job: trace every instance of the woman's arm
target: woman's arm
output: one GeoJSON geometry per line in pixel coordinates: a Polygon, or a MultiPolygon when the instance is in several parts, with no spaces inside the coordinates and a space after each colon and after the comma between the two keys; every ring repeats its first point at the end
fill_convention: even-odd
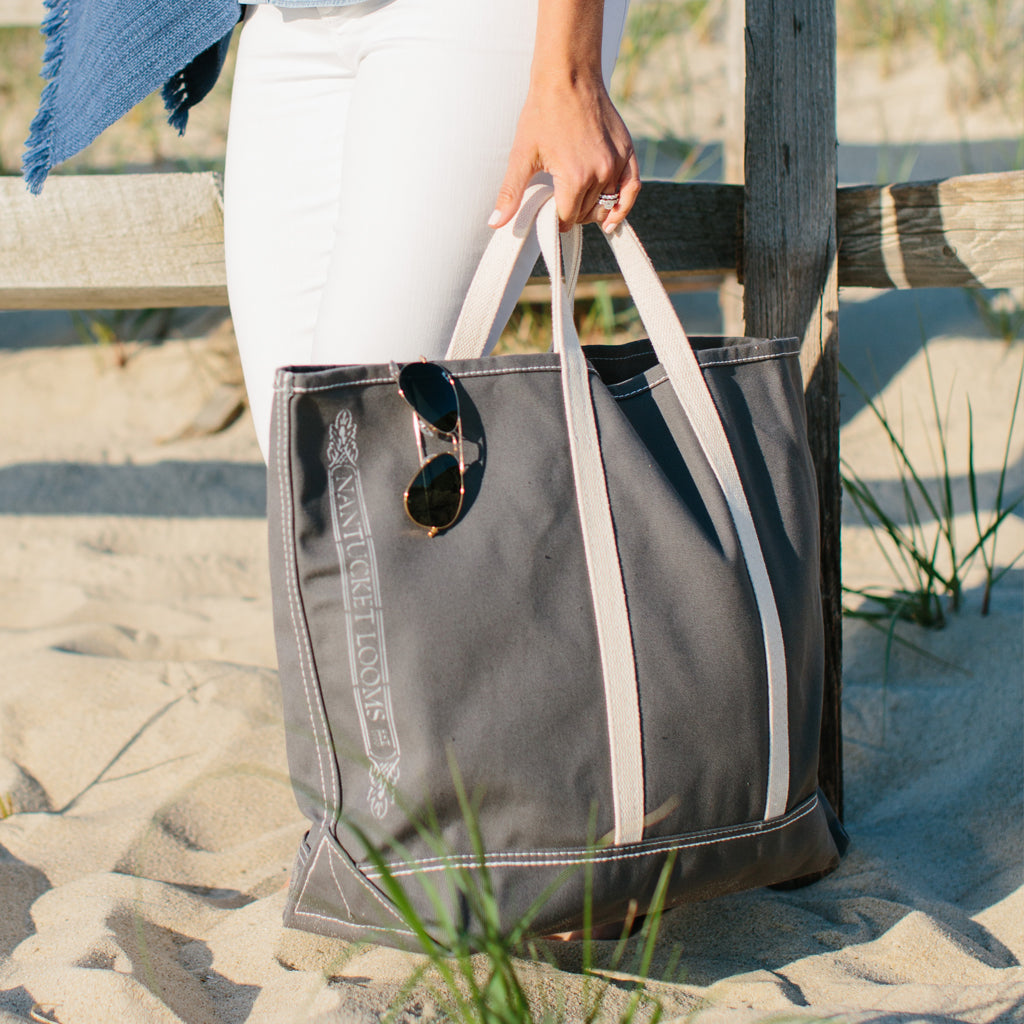
{"type": "Polygon", "coordinates": [[[539,0],[537,34],[528,95],[519,119],[504,182],[499,191],[495,211],[489,222],[493,228],[508,222],[517,210],[524,191],[535,172],[547,171],[554,179],[556,205],[563,230],[575,223],[597,221],[609,232],[629,213],[640,187],[637,161],[629,133],[613,105],[603,84],[601,58],[604,0],[539,0]],[[607,211],[596,205],[601,193],[621,193],[615,209],[607,211]]]}

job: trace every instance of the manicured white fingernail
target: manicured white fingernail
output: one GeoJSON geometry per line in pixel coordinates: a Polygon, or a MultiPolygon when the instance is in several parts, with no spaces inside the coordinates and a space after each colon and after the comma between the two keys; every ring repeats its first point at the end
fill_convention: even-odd
{"type": "Polygon", "coordinates": [[[502,215],[500,210],[496,209],[493,212],[487,222],[488,226],[493,227],[500,221],[502,215]]]}

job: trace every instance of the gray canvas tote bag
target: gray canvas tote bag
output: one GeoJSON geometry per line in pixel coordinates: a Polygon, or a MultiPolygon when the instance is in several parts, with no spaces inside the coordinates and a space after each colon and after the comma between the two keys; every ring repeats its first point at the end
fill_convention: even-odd
{"type": "Polygon", "coordinates": [[[636,236],[626,224],[609,240],[651,340],[581,349],[569,298],[579,263],[579,232],[560,240],[551,189],[532,189],[513,223],[497,233],[480,265],[443,366],[458,397],[459,429],[432,435],[399,389],[398,367],[381,365],[286,368],[277,373],[268,499],[275,623],[291,779],[310,827],[297,856],[285,912],[285,924],[328,935],[417,948],[416,937],[392,898],[398,883],[436,940],[475,924],[465,879],[489,886],[504,928],[530,913],[529,935],[581,928],[588,899],[595,925],[646,910],[664,871],[668,905],[828,871],[838,860],[832,814],[816,784],[823,651],[819,583],[818,516],[795,339],[687,338],[636,236]],[[535,224],[553,281],[553,352],[490,358],[480,355],[517,253],[535,224]],[[450,469],[465,490],[454,523],[432,536],[407,515],[402,494],[425,454],[451,452],[459,445],[463,465],[450,469]]]}

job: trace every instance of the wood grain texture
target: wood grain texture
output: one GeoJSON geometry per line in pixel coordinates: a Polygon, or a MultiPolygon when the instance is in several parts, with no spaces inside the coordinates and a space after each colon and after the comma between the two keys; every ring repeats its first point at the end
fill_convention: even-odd
{"type": "Polygon", "coordinates": [[[838,201],[840,284],[875,287],[960,286],[1008,287],[1024,285],[1024,171],[969,175],[941,180],[839,190],[838,201]]]}
{"type": "MultiPolygon", "coordinates": [[[[741,240],[743,191],[740,186],[712,183],[675,183],[651,181],[645,183],[629,219],[659,272],[723,273],[736,271],[741,240]]],[[[582,272],[588,274],[613,274],[618,271],[610,250],[594,224],[584,228],[584,255],[582,272]]]]}
{"type": "Polygon", "coordinates": [[[20,178],[0,178],[0,309],[83,308],[141,308],[183,305],[226,305],[221,189],[215,176],[210,173],[178,174],[53,176],[40,197],[29,194],[20,178]]]}
{"type": "Polygon", "coordinates": [[[744,224],[743,245],[744,315],[748,335],[801,337],[809,438],[818,482],[821,532],[821,576],[825,645],[825,687],[821,735],[819,781],[838,816],[842,816],[842,767],[840,742],[841,672],[840,488],[838,434],[838,294],[836,210],[835,15],[834,0],[746,0],[746,83],[744,224]]]}
{"type": "Polygon", "coordinates": [[[0,27],[39,27],[45,14],[45,10],[42,0],[0,0],[0,27]]]}

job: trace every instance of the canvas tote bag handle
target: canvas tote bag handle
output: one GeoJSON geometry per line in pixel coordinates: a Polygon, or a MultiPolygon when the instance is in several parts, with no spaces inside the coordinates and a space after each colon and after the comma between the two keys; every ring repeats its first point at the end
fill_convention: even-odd
{"type": "Polygon", "coordinates": [[[767,675],[769,719],[769,756],[767,789],[764,816],[766,820],[786,813],[789,785],[788,686],[784,639],[778,608],[754,521],[725,430],[692,348],[660,279],[631,226],[624,222],[607,239],[660,362],[724,494],[738,537],[760,615],[767,675]]]}
{"type": "MultiPolygon", "coordinates": [[[[785,813],[789,784],[788,704],[785,652],[780,618],[754,522],[726,434],[688,338],[655,271],[632,228],[625,222],[607,239],[653,347],[721,489],[734,523],[760,615],[768,682],[769,730],[768,780],[764,816],[766,820],[785,813]]],[[[515,218],[492,238],[468,294],[449,349],[448,358],[479,358],[516,258],[535,222],[552,283],[553,346],[562,359],[563,388],[585,545],[589,522],[604,520],[608,502],[602,472],[599,487],[578,461],[600,451],[587,379],[581,384],[579,366],[586,368],[560,268],[562,255],[551,186],[532,186],[515,218]]],[[[604,657],[600,624],[602,616],[617,623],[610,632],[620,637],[623,627],[619,599],[607,594],[606,580],[587,554],[604,657]]],[[[606,567],[614,556],[616,590],[623,591],[613,530],[596,527],[598,536],[591,538],[601,553],[596,556],[606,567]]],[[[616,841],[630,841],[636,826],[625,817],[621,837],[616,814],[616,841]]],[[[618,791],[625,802],[638,774],[623,761],[623,772],[633,780],[618,791]]],[[[613,663],[621,663],[623,642],[610,641],[613,663]]],[[[578,268],[578,226],[568,255],[578,268]]],[[[624,680],[610,685],[617,694],[628,688],[624,680]]],[[[605,664],[607,690],[609,669],[621,677],[625,671],[605,664]]],[[[632,749],[634,738],[623,737],[623,746],[632,749]]],[[[622,710],[627,722],[634,716],[622,710]]]]}
{"type": "MultiPolygon", "coordinates": [[[[481,358],[519,255],[526,241],[534,231],[538,211],[553,194],[551,185],[531,185],[526,191],[518,212],[510,222],[494,232],[480,262],[465,299],[446,354],[446,360],[481,358]]],[[[575,226],[571,231],[562,236],[564,247],[563,257],[567,291],[570,298],[575,294],[582,254],[582,238],[579,226],[575,226]]]]}

